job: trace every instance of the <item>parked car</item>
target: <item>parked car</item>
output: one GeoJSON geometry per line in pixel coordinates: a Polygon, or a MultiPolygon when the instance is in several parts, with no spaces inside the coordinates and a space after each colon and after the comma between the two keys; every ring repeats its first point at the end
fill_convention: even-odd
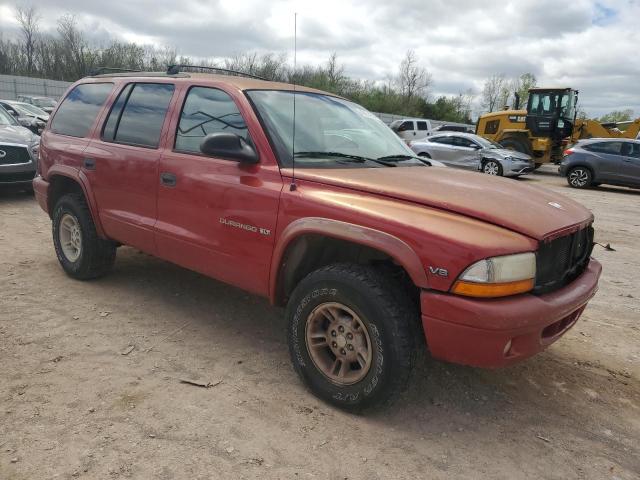
{"type": "Polygon", "coordinates": [[[410,142],[410,148],[420,156],[431,158],[439,161],[450,167],[479,171],[491,175],[515,177],[529,173],[535,169],[535,163],[529,155],[512,150],[505,149],[501,145],[473,134],[454,132],[434,134],[420,141],[410,142]]]}
{"type": "Polygon", "coordinates": [[[54,110],[58,103],[53,99],[49,97],[42,96],[22,95],[18,95],[17,100],[21,102],[27,103],[35,106],[43,110],[49,114],[54,110]]]}
{"type": "Polygon", "coordinates": [[[398,136],[407,142],[420,139],[429,136],[433,130],[430,120],[422,119],[402,119],[393,121],[389,126],[398,136]]]}
{"type": "Polygon", "coordinates": [[[474,134],[474,129],[463,125],[442,124],[435,128],[434,133],[448,131],[467,133],[474,134]]]}
{"type": "Polygon", "coordinates": [[[35,176],[39,151],[39,137],[18,123],[16,119],[0,105],[0,187],[15,186],[30,190],[32,189],[32,182],[35,176]]]}
{"type": "MultiPolygon", "coordinates": [[[[420,159],[375,115],[349,101],[315,89],[291,85],[236,76],[183,73],[175,66],[167,73],[107,74],[84,78],[72,86],[42,135],[40,174],[34,181],[37,201],[52,220],[54,252],[66,274],[81,281],[105,275],[113,266],[118,245],[127,245],[265,297],[273,304],[286,306],[287,336],[293,367],[308,387],[320,398],[346,409],[363,409],[391,400],[407,383],[419,344],[426,342],[434,358],[481,367],[498,367],[516,363],[546,348],[573,326],[596,291],[602,266],[591,257],[594,217],[583,205],[554,192],[467,172],[435,167],[420,159]],[[290,111],[296,98],[295,124],[290,111]]],[[[248,339],[256,337],[261,319],[255,318],[255,330],[243,330],[248,339]]]]}
{"type": "Polygon", "coordinates": [[[7,100],[0,100],[0,105],[18,120],[20,124],[30,129],[33,133],[40,134],[43,130],[49,118],[49,114],[35,106],[26,103],[7,100]]]}
{"type": "Polygon", "coordinates": [[[567,181],[570,186],[576,188],[586,188],[606,184],[640,188],[640,140],[612,138],[593,138],[586,140],[580,140],[573,146],[565,151],[563,159],[559,168],[559,173],[563,176],[567,177],[567,181]]]}

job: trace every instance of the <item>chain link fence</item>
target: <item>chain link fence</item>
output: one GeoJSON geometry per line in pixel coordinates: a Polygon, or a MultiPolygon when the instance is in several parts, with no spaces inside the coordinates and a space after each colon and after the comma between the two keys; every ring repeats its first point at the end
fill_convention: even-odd
{"type": "Polygon", "coordinates": [[[65,92],[71,83],[69,82],[37,78],[9,75],[0,75],[0,99],[11,100],[17,100],[18,95],[46,96],[58,100],[65,92]]]}

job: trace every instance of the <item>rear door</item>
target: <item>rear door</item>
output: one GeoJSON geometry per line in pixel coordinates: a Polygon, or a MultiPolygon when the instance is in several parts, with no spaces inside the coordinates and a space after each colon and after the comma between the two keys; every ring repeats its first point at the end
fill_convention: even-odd
{"type": "Polygon", "coordinates": [[[104,123],[101,132],[85,151],[83,169],[92,184],[100,219],[107,235],[112,239],[150,253],[156,253],[154,229],[157,214],[156,199],[158,184],[158,164],[162,153],[159,148],[167,113],[176,87],[171,82],[131,82],[123,86],[104,123]]]}
{"type": "Polygon", "coordinates": [[[229,93],[221,89],[205,86],[192,86],[181,93],[179,116],[174,114],[159,170],[158,217],[156,228],[156,240],[160,257],[253,292],[264,295],[268,292],[268,282],[279,201],[283,183],[277,164],[267,162],[263,151],[258,164],[244,164],[234,160],[202,155],[199,146],[205,135],[218,132],[235,133],[254,145],[269,145],[247,100],[238,92],[229,93]]]}
{"type": "Polygon", "coordinates": [[[626,185],[640,187],[640,143],[634,142],[623,142],[622,149],[623,161],[621,174],[626,185]]]}
{"type": "Polygon", "coordinates": [[[425,120],[421,120],[423,121],[417,120],[419,121],[416,121],[417,132],[415,136],[416,139],[420,139],[425,137],[429,135],[429,125],[427,121],[425,120]]]}
{"type": "Polygon", "coordinates": [[[585,145],[581,148],[588,151],[592,154],[589,160],[595,173],[596,181],[608,182],[606,181],[618,182],[623,181],[624,177],[622,173],[623,165],[623,158],[621,152],[622,142],[618,141],[612,142],[598,142],[585,145]]]}
{"type": "Polygon", "coordinates": [[[98,116],[114,87],[113,83],[105,82],[103,83],[85,83],[77,85],[69,92],[58,108],[49,126],[43,133],[41,140],[41,153],[43,163],[49,165],[54,163],[78,169],[82,168],[85,150],[89,143],[89,139],[96,126],[98,116]]]}
{"type": "Polygon", "coordinates": [[[429,148],[429,152],[432,158],[448,165],[451,164],[455,157],[455,151],[453,147],[453,137],[449,136],[439,136],[437,137],[429,137],[428,142],[429,148]]]}

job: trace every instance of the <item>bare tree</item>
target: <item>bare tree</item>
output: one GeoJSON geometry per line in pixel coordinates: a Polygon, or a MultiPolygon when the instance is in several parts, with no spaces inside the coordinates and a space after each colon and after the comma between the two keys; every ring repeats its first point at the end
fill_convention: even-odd
{"type": "Polygon", "coordinates": [[[34,60],[36,49],[36,45],[38,34],[40,17],[35,6],[25,7],[16,7],[16,19],[20,25],[20,29],[22,34],[24,54],[26,58],[26,69],[29,74],[33,73],[34,69],[34,60]]]}
{"type": "Polygon", "coordinates": [[[506,82],[505,75],[501,73],[502,74],[494,74],[485,81],[482,93],[482,105],[490,112],[495,111],[502,106],[500,104],[504,97],[505,85],[506,82]]]}
{"type": "Polygon", "coordinates": [[[68,63],[72,67],[72,71],[77,77],[81,77],[87,73],[87,68],[85,54],[85,41],[83,33],[78,29],[76,18],[72,15],[67,14],[59,18],[57,28],[68,63]]]}
{"type": "Polygon", "coordinates": [[[409,99],[417,96],[426,97],[427,90],[432,82],[432,78],[429,72],[418,64],[417,57],[414,50],[408,50],[400,64],[399,70],[398,81],[399,88],[402,95],[409,99]]]}
{"type": "Polygon", "coordinates": [[[327,63],[327,67],[326,71],[329,83],[333,86],[338,87],[342,82],[344,78],[344,66],[338,64],[336,52],[332,52],[327,63]]]}

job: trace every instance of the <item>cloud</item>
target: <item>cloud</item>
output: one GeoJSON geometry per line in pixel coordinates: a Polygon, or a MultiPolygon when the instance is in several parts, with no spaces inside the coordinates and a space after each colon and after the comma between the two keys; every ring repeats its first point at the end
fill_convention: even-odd
{"type": "MultiPolygon", "coordinates": [[[[525,72],[535,73],[541,85],[566,85],[579,89],[581,106],[591,115],[600,115],[610,110],[632,108],[640,116],[640,98],[637,87],[640,70],[637,54],[640,37],[637,21],[640,16],[640,0],[575,0],[568,2],[553,0],[517,0],[498,2],[471,0],[325,0],[321,1],[285,0],[183,0],[177,4],[174,0],[48,0],[39,7],[44,30],[54,30],[56,18],[64,13],[73,13],[94,41],[105,43],[111,38],[176,47],[180,54],[197,57],[224,57],[247,51],[284,53],[292,60],[294,11],[298,13],[298,62],[303,63],[321,63],[335,50],[348,75],[375,81],[383,81],[396,73],[397,67],[407,49],[414,49],[423,65],[431,72],[434,82],[431,95],[454,94],[470,89],[480,93],[485,78],[497,72],[512,77],[525,72]]],[[[0,33],[13,36],[17,30],[10,14],[12,6],[0,0],[0,33]]]]}

